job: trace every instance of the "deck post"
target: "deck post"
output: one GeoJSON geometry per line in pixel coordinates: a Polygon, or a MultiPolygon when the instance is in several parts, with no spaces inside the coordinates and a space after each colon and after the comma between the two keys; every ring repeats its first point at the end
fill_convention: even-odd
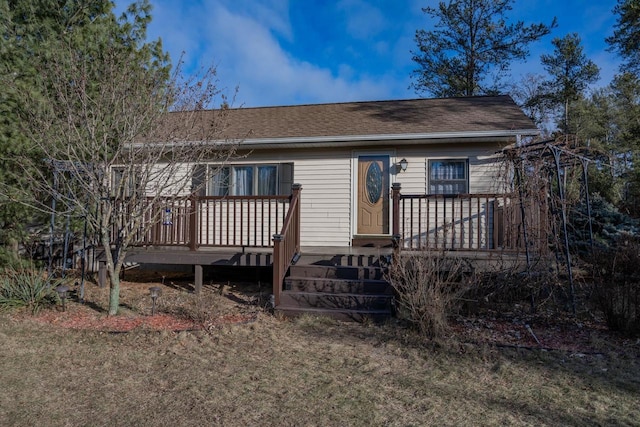
{"type": "Polygon", "coordinates": [[[203,269],[202,265],[194,265],[194,287],[195,293],[199,295],[201,293],[203,282],[203,269]]]}
{"type": "Polygon", "coordinates": [[[298,253],[300,252],[300,241],[301,243],[300,234],[301,229],[300,224],[300,220],[301,200],[300,200],[302,185],[299,183],[294,183],[292,186],[292,200],[297,200],[296,209],[296,213],[294,217],[294,222],[293,226],[295,227],[295,252],[298,253]]]}
{"type": "Polygon", "coordinates": [[[104,288],[106,284],[107,274],[106,261],[102,260],[99,261],[98,278],[98,283],[100,288],[104,288]]]}
{"type": "Polygon", "coordinates": [[[282,282],[284,275],[282,260],[284,253],[284,236],[281,234],[274,234],[273,237],[274,248],[273,255],[273,279],[272,281],[274,301],[274,308],[280,305],[280,293],[282,286],[282,282]]]}
{"type": "Polygon", "coordinates": [[[400,197],[401,183],[393,183],[392,186],[392,222],[392,235],[401,237],[400,230],[400,197]]]}
{"type": "Polygon", "coordinates": [[[189,199],[190,200],[189,223],[189,250],[193,251],[197,250],[198,245],[197,236],[198,235],[197,224],[198,224],[197,217],[199,207],[198,204],[198,200],[195,194],[192,194],[189,199]]]}

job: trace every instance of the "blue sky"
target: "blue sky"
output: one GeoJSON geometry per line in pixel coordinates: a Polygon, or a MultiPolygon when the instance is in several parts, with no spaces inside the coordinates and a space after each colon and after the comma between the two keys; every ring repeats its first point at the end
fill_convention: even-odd
{"type": "MultiPolygon", "coordinates": [[[[410,51],[415,49],[414,34],[418,28],[429,29],[432,24],[420,8],[438,5],[436,0],[150,0],[154,7],[148,36],[151,40],[160,37],[175,63],[183,53],[186,72],[215,64],[221,86],[231,93],[236,85],[239,89],[234,106],[252,107],[257,106],[412,98],[419,97],[410,87],[410,73],[415,68],[410,51]]],[[[604,39],[612,33],[616,18],[612,12],[617,0],[516,0],[507,16],[513,21],[521,20],[528,24],[536,22],[550,23],[555,15],[559,25],[549,36],[530,46],[529,61],[512,63],[511,80],[519,81],[525,73],[544,74],[539,58],[541,54],[554,51],[550,40],[576,31],[580,36],[587,56],[601,68],[600,87],[608,84],[618,69],[620,60],[615,54],[607,52],[604,39]]],[[[122,11],[131,0],[116,0],[117,10],[122,11]]]]}

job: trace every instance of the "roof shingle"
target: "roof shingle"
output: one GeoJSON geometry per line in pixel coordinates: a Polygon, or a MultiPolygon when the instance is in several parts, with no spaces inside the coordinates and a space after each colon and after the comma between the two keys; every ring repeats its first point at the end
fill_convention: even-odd
{"type": "MultiPolygon", "coordinates": [[[[323,104],[231,109],[227,110],[225,137],[230,138],[270,139],[279,138],[297,138],[415,134],[458,132],[474,132],[516,130],[535,130],[535,125],[522,111],[508,95],[434,99],[420,99],[323,104]]],[[[202,121],[213,121],[224,110],[207,110],[200,112],[202,121]]],[[[174,120],[177,116],[184,113],[172,113],[174,120]]]]}

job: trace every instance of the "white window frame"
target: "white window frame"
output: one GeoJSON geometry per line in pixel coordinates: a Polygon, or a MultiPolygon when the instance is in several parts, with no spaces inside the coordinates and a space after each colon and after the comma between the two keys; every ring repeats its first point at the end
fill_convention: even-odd
{"type": "Polygon", "coordinates": [[[427,184],[426,193],[429,194],[455,195],[456,194],[468,194],[470,186],[469,177],[469,158],[433,158],[427,160],[427,184]],[[432,179],[432,173],[433,163],[440,162],[464,163],[464,178],[460,179],[432,179]],[[431,192],[432,185],[444,184],[446,185],[447,183],[457,185],[464,184],[464,191],[460,192],[431,192]]]}

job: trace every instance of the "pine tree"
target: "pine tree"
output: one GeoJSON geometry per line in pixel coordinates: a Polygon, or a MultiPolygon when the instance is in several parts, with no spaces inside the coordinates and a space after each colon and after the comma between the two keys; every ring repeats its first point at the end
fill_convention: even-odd
{"type": "Polygon", "coordinates": [[[552,42],[555,48],[553,54],[546,54],[541,56],[541,62],[551,78],[547,83],[546,93],[550,101],[561,108],[563,112],[560,122],[560,129],[565,133],[569,133],[569,104],[583,95],[588,86],[599,78],[599,67],[584,55],[580,37],[574,33],[561,38],[555,38],[552,42]]]}
{"type": "Polygon", "coordinates": [[[506,15],[512,8],[513,0],[451,0],[447,3],[441,1],[437,8],[427,7],[422,9],[427,15],[436,20],[435,28],[431,30],[417,29],[415,36],[418,51],[412,51],[412,58],[419,67],[412,74],[413,80],[412,87],[419,93],[427,93],[438,97],[467,96],[495,93],[503,89],[501,81],[508,71],[512,61],[525,59],[528,55],[528,45],[546,35],[557,25],[555,19],[548,25],[540,23],[526,26],[521,20],[511,24],[507,22],[506,15]]]}
{"type": "Polygon", "coordinates": [[[606,40],[610,45],[610,49],[619,53],[626,60],[621,69],[625,71],[636,73],[640,72],[640,0],[619,0],[613,11],[618,16],[613,36],[607,38],[606,40]]]}
{"type": "Polygon", "coordinates": [[[8,5],[11,13],[5,46],[25,57],[23,71],[3,75],[7,85],[3,93],[9,94],[15,102],[14,123],[29,149],[4,160],[12,171],[21,171],[25,185],[16,187],[10,182],[0,182],[0,193],[9,198],[15,191],[24,202],[45,213],[49,208],[49,200],[56,198],[58,212],[84,218],[103,249],[110,282],[109,315],[117,314],[119,306],[120,275],[127,253],[138,233],[145,233],[159,214],[152,208],[166,201],[168,188],[180,197],[188,197],[191,184],[188,165],[207,159],[224,163],[233,146],[222,149],[207,142],[213,139],[221,140],[223,113],[214,121],[204,123],[197,111],[213,105],[219,93],[214,68],[188,79],[182,78],[179,66],[171,72],[168,56],[163,52],[160,40],[147,42],[146,33],[151,7],[147,0],[133,4],[119,20],[114,15],[111,2],[104,0],[68,0],[61,9],[55,0],[22,0],[8,5]],[[183,111],[179,124],[168,113],[183,111]],[[52,164],[61,172],[53,179],[52,164]]]}

